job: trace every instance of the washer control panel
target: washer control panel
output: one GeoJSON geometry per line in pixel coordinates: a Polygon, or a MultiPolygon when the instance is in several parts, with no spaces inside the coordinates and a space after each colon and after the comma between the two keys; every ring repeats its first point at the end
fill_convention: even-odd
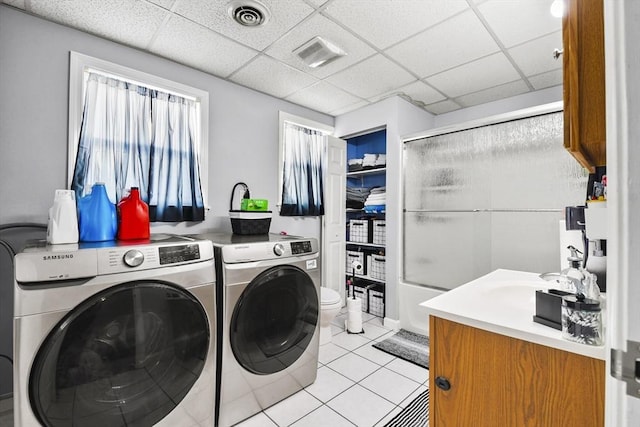
{"type": "Polygon", "coordinates": [[[89,278],[104,274],[123,273],[140,270],[146,270],[168,266],[213,260],[213,246],[211,241],[184,236],[156,235],[165,237],[161,240],[143,243],[103,242],[57,245],[49,245],[43,240],[29,242],[23,251],[14,257],[16,281],[22,284],[89,278]]]}
{"type": "Polygon", "coordinates": [[[200,254],[199,245],[195,244],[188,244],[184,245],[159,247],[159,259],[161,265],[180,263],[190,261],[194,261],[200,259],[200,254]]]}
{"type": "Polygon", "coordinates": [[[141,245],[134,247],[129,246],[113,247],[98,250],[98,274],[108,274],[124,272],[135,270],[144,270],[207,260],[213,258],[213,251],[211,242],[205,241],[194,241],[187,243],[165,243],[145,245],[141,245]]]}

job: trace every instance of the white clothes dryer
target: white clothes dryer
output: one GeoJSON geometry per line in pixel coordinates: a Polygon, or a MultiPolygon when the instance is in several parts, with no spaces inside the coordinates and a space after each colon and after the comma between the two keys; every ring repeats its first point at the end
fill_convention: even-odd
{"type": "Polygon", "coordinates": [[[150,240],[136,243],[108,242],[65,245],[46,245],[42,241],[29,246],[15,258],[14,359],[14,418],[16,426],[168,426],[172,427],[213,426],[215,418],[216,352],[215,276],[212,244],[208,241],[179,236],[157,235],[150,240]]]}
{"type": "Polygon", "coordinates": [[[206,234],[198,236],[213,241],[216,261],[216,276],[218,280],[218,347],[219,360],[217,402],[218,426],[224,427],[233,425],[267,408],[313,383],[317,377],[320,307],[319,300],[321,272],[317,239],[273,234],[256,235],[206,234]]]}

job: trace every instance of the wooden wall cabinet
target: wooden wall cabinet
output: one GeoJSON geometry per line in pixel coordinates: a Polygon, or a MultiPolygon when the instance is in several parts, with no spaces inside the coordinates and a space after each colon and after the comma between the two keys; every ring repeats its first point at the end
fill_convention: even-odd
{"type": "Polygon", "coordinates": [[[591,173],[595,172],[595,166],[606,166],[605,78],[604,37],[604,9],[603,0],[565,0],[566,4],[565,15],[563,19],[563,39],[564,141],[565,148],[591,173]]]}
{"type": "Polygon", "coordinates": [[[605,362],[600,360],[540,345],[471,327],[430,315],[430,427],[456,426],[491,427],[500,426],[538,427],[543,426],[583,427],[604,425],[605,362]]]}

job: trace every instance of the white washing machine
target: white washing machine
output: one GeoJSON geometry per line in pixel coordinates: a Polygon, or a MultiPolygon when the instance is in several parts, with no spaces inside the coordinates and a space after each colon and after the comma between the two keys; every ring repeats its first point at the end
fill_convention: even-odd
{"type": "Polygon", "coordinates": [[[218,284],[219,366],[217,401],[218,425],[222,427],[235,424],[267,408],[313,383],[317,377],[320,307],[319,300],[321,272],[317,239],[272,234],[249,236],[225,234],[206,234],[198,237],[209,239],[214,243],[218,284]]]}
{"type": "Polygon", "coordinates": [[[14,418],[16,426],[172,426],[212,426],[215,418],[216,352],[215,278],[212,243],[208,241],[178,236],[158,235],[141,244],[113,242],[65,245],[33,244],[15,257],[14,368],[14,418]]]}

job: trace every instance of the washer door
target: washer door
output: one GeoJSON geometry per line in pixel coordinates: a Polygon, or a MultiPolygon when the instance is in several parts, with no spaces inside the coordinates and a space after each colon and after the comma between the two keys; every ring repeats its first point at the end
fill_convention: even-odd
{"type": "Polygon", "coordinates": [[[302,270],[294,266],[285,265],[272,268],[261,273],[250,282],[240,297],[234,309],[230,325],[230,344],[235,358],[244,368],[253,373],[264,375],[281,371],[292,365],[306,350],[312,339],[317,325],[319,313],[318,295],[312,279],[302,270]]]}
{"type": "Polygon", "coordinates": [[[202,306],[192,294],[176,286],[161,282],[131,282],[110,288],[86,300],[63,318],[47,337],[36,356],[29,380],[29,392],[33,411],[44,426],[151,426],[163,418],[179,404],[198,378],[204,367],[210,336],[207,315],[202,306]]]}

